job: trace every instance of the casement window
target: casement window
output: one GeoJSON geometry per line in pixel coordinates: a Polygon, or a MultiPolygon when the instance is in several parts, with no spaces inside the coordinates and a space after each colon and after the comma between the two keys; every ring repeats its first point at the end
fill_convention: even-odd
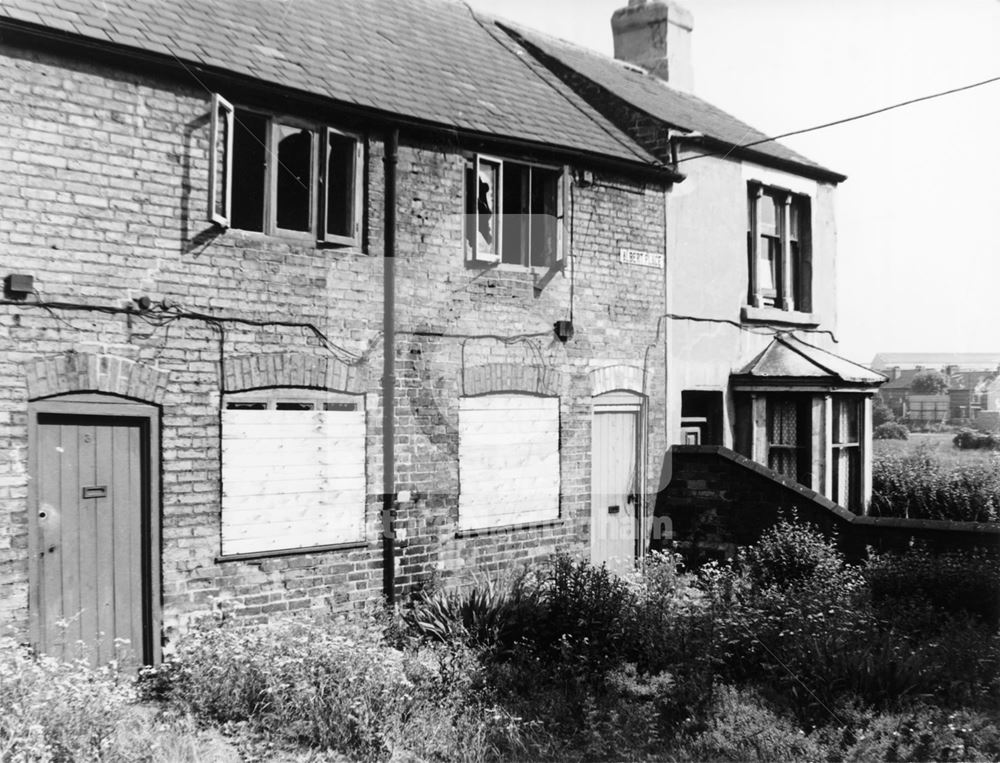
{"type": "Polygon", "coordinates": [[[459,416],[459,527],[464,530],[490,528],[552,520],[559,518],[559,399],[552,397],[541,397],[519,394],[491,394],[460,399],[459,416]]]}
{"type": "Polygon", "coordinates": [[[811,480],[810,468],[811,458],[811,401],[809,397],[798,395],[776,395],[768,395],[766,405],[767,467],[799,483],[809,485],[811,480]]]}
{"type": "Polygon", "coordinates": [[[209,199],[211,219],[220,226],[275,235],[307,236],[325,244],[359,246],[361,241],[364,150],[360,136],[330,127],[288,117],[262,113],[236,107],[216,94],[213,98],[209,199]]]}
{"type": "Polygon", "coordinates": [[[564,170],[480,155],[467,160],[465,180],[465,239],[466,259],[471,262],[508,264],[534,268],[551,268],[563,261],[565,210],[567,205],[564,197],[568,188],[564,170]]]}
{"type": "Polygon", "coordinates": [[[365,503],[365,408],[362,397],[289,388],[279,388],[226,395],[222,412],[222,552],[224,556],[290,550],[364,541],[365,503]]]}
{"type": "Polygon", "coordinates": [[[751,182],[748,187],[748,230],[747,234],[749,270],[748,304],[754,307],[770,307],[788,311],[809,312],[811,308],[810,201],[808,196],[751,182]]]}
{"type": "Polygon", "coordinates": [[[831,500],[849,509],[857,509],[861,501],[862,437],[862,418],[864,414],[864,401],[859,395],[834,395],[832,402],[832,489],[831,500]]]}

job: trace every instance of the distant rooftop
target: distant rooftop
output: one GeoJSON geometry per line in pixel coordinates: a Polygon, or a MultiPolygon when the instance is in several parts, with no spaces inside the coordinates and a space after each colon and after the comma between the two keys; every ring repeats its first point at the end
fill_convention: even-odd
{"type": "Polygon", "coordinates": [[[938,370],[942,370],[948,366],[956,366],[955,371],[989,371],[996,370],[1000,364],[1000,352],[993,353],[877,353],[870,364],[873,369],[883,370],[895,367],[902,369],[915,369],[919,367],[938,370]]]}

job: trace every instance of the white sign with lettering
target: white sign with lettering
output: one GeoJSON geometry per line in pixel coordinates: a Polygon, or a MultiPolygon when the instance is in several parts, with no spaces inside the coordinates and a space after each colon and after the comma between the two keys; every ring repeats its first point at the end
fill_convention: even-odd
{"type": "Polygon", "coordinates": [[[624,264],[635,265],[664,269],[664,258],[662,253],[647,252],[625,248],[620,248],[620,262],[624,264]]]}

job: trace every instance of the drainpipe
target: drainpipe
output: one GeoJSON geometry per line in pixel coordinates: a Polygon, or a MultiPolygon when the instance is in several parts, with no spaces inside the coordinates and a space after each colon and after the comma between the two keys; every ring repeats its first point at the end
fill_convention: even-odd
{"type": "Polygon", "coordinates": [[[382,511],[383,533],[383,591],[387,605],[392,606],[395,602],[395,529],[394,524],[395,498],[395,428],[394,424],[395,402],[395,267],[396,245],[396,174],[399,132],[397,128],[388,133],[385,145],[384,169],[385,181],[383,304],[383,420],[382,432],[383,446],[383,504],[382,511]]]}

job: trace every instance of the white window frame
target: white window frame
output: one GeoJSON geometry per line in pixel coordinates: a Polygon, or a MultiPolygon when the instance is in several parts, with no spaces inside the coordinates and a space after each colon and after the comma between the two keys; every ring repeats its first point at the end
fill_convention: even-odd
{"type": "Polygon", "coordinates": [[[860,511],[864,500],[863,476],[865,449],[864,439],[866,407],[862,398],[855,394],[833,394],[831,402],[831,434],[830,438],[831,458],[829,467],[831,474],[831,500],[853,511],[860,511]],[[839,477],[843,453],[849,469],[851,465],[851,453],[854,453],[855,484],[853,495],[851,488],[851,475],[849,471],[846,482],[848,495],[841,495],[839,481],[833,477],[834,473],[839,477]],[[847,412],[844,405],[856,406],[857,420],[857,439],[852,441],[843,439],[847,428],[847,412]]]}
{"type": "Polygon", "coordinates": [[[360,135],[329,126],[323,128],[323,145],[320,153],[321,171],[317,176],[321,186],[319,214],[318,240],[323,243],[350,246],[360,246],[362,233],[364,143],[360,135]],[[354,178],[353,193],[349,194],[352,205],[352,234],[348,236],[330,233],[328,229],[329,173],[329,148],[332,135],[354,140],[354,149],[352,174],[354,178]]]}
{"type": "MultiPolygon", "coordinates": [[[[465,210],[464,224],[462,240],[467,252],[467,261],[473,263],[500,264],[511,267],[537,270],[561,267],[565,259],[565,247],[569,238],[568,193],[571,180],[568,167],[514,159],[506,159],[488,154],[478,153],[467,159],[466,170],[471,166],[474,178],[478,179],[482,161],[498,166],[498,181],[494,193],[494,204],[496,221],[495,242],[496,253],[478,251],[478,237],[474,236],[471,245],[467,238],[469,227],[478,232],[479,215],[478,208],[472,212],[465,210]],[[554,261],[543,265],[530,265],[530,246],[523,256],[528,260],[520,263],[503,263],[503,239],[504,223],[503,196],[505,184],[505,167],[510,164],[527,167],[532,171],[537,170],[558,173],[556,189],[556,240],[554,261]]],[[[463,206],[467,203],[469,189],[464,185],[467,172],[463,174],[463,206]]],[[[532,216],[529,211],[529,223],[528,241],[531,241],[532,216]]]]}
{"type": "Polygon", "coordinates": [[[751,307],[780,310],[790,312],[809,312],[812,300],[811,236],[812,226],[812,204],[809,195],[752,180],[748,184],[747,204],[748,208],[748,266],[749,270],[748,303],[751,307]],[[778,255],[775,272],[775,295],[766,295],[761,287],[762,223],[761,219],[762,199],[766,196],[775,198],[776,214],[775,221],[778,255]],[[796,240],[791,237],[792,205],[798,205],[799,227],[796,240]],[[798,272],[793,274],[792,243],[798,244],[798,272]]]}
{"type": "MultiPolygon", "coordinates": [[[[221,540],[223,558],[299,552],[303,550],[359,544],[365,542],[365,520],[367,496],[366,409],[364,396],[292,387],[278,387],[224,394],[222,417],[222,475],[221,540]],[[361,444],[360,454],[355,455],[357,472],[346,477],[312,476],[309,466],[321,474],[325,465],[320,456],[315,463],[282,464],[277,448],[265,453],[260,467],[262,475],[269,468],[301,468],[300,479],[347,479],[354,485],[345,492],[356,494],[348,506],[338,506],[337,511],[350,511],[323,534],[322,526],[309,535],[305,543],[301,527],[282,538],[280,533],[286,517],[276,514],[273,506],[267,506],[267,499],[276,497],[269,493],[245,493],[232,483],[243,470],[253,474],[254,464],[230,460],[240,453],[239,442],[227,434],[227,427],[238,426],[227,413],[240,409],[232,406],[255,405],[254,412],[279,412],[278,405],[308,405],[312,408],[304,411],[288,410],[287,415],[324,411],[361,414],[361,432],[353,435],[361,444]],[[248,526],[273,525],[275,533],[266,539],[240,537],[240,530],[248,526]],[[244,515],[255,513],[256,522],[247,521],[244,515]],[[254,498],[261,498],[261,508],[254,507],[254,498]]],[[[301,516],[288,518],[289,525],[321,519],[324,508],[289,500],[289,511],[300,510],[301,516]]],[[[278,438],[276,444],[297,446],[307,442],[303,440],[282,441],[278,438]]],[[[246,426],[262,425],[253,421],[242,424],[246,426]]],[[[337,458],[335,469],[343,463],[337,458]]],[[[301,426],[301,420],[289,423],[301,426]]]]}
{"type": "Polygon", "coordinates": [[[212,222],[224,228],[230,227],[231,213],[232,154],[233,148],[234,106],[218,93],[212,93],[212,100],[210,143],[209,206],[209,217],[212,222]],[[220,157],[219,145],[220,139],[219,131],[225,126],[225,148],[220,157]],[[220,171],[224,174],[224,188],[220,190],[218,186],[220,171]],[[223,117],[220,121],[220,111],[223,117]]]}
{"type": "Polygon", "coordinates": [[[223,228],[232,228],[232,181],[234,160],[233,139],[237,109],[255,114],[266,120],[265,150],[268,158],[264,174],[264,202],[262,231],[248,232],[296,238],[310,238],[322,245],[360,247],[362,243],[364,200],[365,140],[359,133],[282,114],[250,108],[236,107],[218,93],[212,93],[212,104],[209,191],[209,218],[223,228]],[[312,136],[309,199],[309,231],[301,231],[279,228],[277,218],[277,146],[279,125],[308,130],[312,136]],[[330,234],[327,230],[327,204],[330,191],[328,151],[332,134],[355,141],[351,176],[352,188],[347,190],[351,201],[353,222],[351,235],[330,234]],[[225,151],[220,153],[221,111],[227,131],[225,151]],[[217,182],[224,175],[226,187],[221,192],[217,182]]]}

